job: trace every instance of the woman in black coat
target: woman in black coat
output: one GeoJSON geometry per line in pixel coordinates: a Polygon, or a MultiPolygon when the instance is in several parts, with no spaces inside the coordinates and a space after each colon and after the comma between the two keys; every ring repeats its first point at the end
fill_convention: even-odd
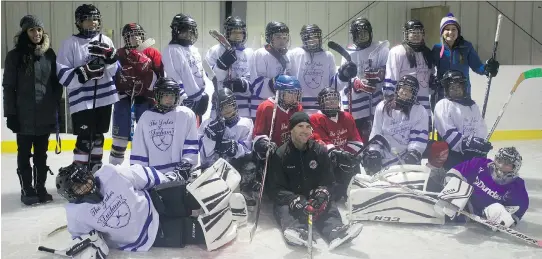
{"type": "Polygon", "coordinates": [[[49,137],[51,132],[55,129],[57,113],[63,89],[56,76],[56,55],[50,47],[49,37],[44,31],[42,22],[36,16],[26,15],[20,22],[21,30],[15,37],[15,48],[8,52],[5,61],[3,81],[4,115],[7,119],[7,127],[17,135],[18,152],[17,157],[17,172],[21,186],[21,201],[27,205],[51,201],[53,197],[45,190],[45,183],[49,169],[46,162],[49,137]],[[30,164],[31,156],[33,160],[33,168],[30,164]],[[30,153],[34,146],[34,155],[30,153]]]}

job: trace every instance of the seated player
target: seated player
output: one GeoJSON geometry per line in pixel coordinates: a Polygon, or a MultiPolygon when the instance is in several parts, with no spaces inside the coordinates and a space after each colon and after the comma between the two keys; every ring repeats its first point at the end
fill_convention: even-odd
{"type": "Polygon", "coordinates": [[[237,234],[237,224],[231,211],[235,209],[247,210],[242,207],[243,197],[232,193],[239,183],[240,176],[225,160],[221,160],[187,185],[190,179],[176,172],[162,173],[153,168],[140,165],[125,166],[103,165],[94,174],[85,167],[74,164],[60,169],[56,179],[57,192],[70,202],[66,205],[67,228],[73,239],[72,248],[90,241],[92,245],[72,257],[80,259],[105,258],[109,251],[109,247],[127,251],[147,251],[152,247],[183,247],[189,244],[205,244],[209,251],[216,249],[233,240],[237,234]],[[226,179],[217,171],[221,169],[227,170],[229,173],[226,179]],[[199,215],[193,215],[197,209],[205,211],[199,215]]]}
{"type": "Polygon", "coordinates": [[[130,159],[130,164],[140,164],[144,166],[152,166],[158,170],[166,172],[171,171],[175,168],[187,175],[192,167],[198,164],[199,146],[196,124],[196,117],[194,113],[190,108],[179,105],[186,96],[183,89],[171,78],[159,78],[154,88],[156,104],[153,108],[144,112],[140,119],[135,131],[130,159]]]}
{"type": "Polygon", "coordinates": [[[363,155],[362,163],[367,174],[371,175],[379,171],[384,167],[397,164],[401,158],[405,164],[421,165],[422,154],[426,148],[428,141],[428,115],[424,107],[417,102],[417,95],[419,88],[418,80],[413,76],[409,75],[405,75],[398,81],[395,89],[395,93],[391,99],[387,99],[377,105],[374,117],[374,121],[370,137],[370,139],[377,135],[382,135],[388,142],[391,147],[391,152],[387,152],[378,145],[371,144],[368,149],[363,155]],[[398,157],[391,153],[398,153],[398,157]]]}
{"type": "Polygon", "coordinates": [[[354,175],[360,173],[361,156],[359,152],[363,147],[362,141],[356,128],[356,124],[351,114],[340,110],[340,94],[335,90],[329,87],[322,89],[318,95],[318,103],[320,107],[320,111],[311,115],[310,120],[313,127],[313,137],[327,148],[337,183],[334,199],[338,200],[346,194],[346,188],[354,175]]]}
{"type": "Polygon", "coordinates": [[[435,126],[438,132],[448,144],[450,150],[449,155],[444,167],[447,170],[460,163],[469,160],[474,157],[486,157],[487,153],[492,149],[492,145],[485,140],[488,133],[487,127],[478,106],[470,97],[467,91],[467,80],[460,70],[450,70],[444,73],[441,82],[446,98],[441,100],[437,103],[434,111],[435,115],[435,126]]]}

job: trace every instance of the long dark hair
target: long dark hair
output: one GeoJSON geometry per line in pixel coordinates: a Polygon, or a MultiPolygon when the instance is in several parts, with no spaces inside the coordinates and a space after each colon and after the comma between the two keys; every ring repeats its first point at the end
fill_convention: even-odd
{"type": "MultiPolygon", "coordinates": [[[[34,50],[36,46],[30,39],[26,31],[21,31],[14,36],[14,40],[15,44],[14,49],[21,54],[19,56],[19,61],[17,62],[19,70],[24,68],[26,75],[30,75],[34,68],[34,50]]],[[[40,44],[43,43],[44,37],[42,37],[40,44]]]]}
{"type": "MultiPolygon", "coordinates": [[[[402,44],[406,51],[406,55],[409,62],[411,68],[417,67],[417,65],[415,53],[416,51],[409,45],[405,42],[402,43],[402,44]]],[[[425,61],[428,68],[431,69],[433,66],[433,61],[431,55],[431,51],[426,45],[419,47],[421,48],[420,52],[422,52],[425,61]]]]}
{"type": "MultiPolygon", "coordinates": [[[[391,117],[392,115],[392,110],[395,109],[395,108],[397,104],[393,105],[394,104],[394,100],[393,98],[397,98],[396,96],[390,99],[384,100],[384,110],[385,110],[387,115],[391,117]]],[[[402,106],[400,110],[405,114],[407,119],[411,118],[410,117],[410,112],[412,108],[412,106],[402,106]]]]}

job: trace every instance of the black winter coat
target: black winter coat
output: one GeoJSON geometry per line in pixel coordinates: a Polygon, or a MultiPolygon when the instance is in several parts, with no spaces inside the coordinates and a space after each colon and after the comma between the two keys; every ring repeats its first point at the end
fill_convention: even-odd
{"type": "Polygon", "coordinates": [[[61,98],[63,91],[63,87],[59,82],[56,73],[56,54],[50,47],[48,34],[43,34],[43,38],[42,43],[34,48],[28,47],[28,43],[22,44],[28,38],[25,34],[18,37],[26,37],[26,39],[18,40],[16,48],[8,52],[5,61],[3,81],[4,116],[16,115],[20,126],[20,131],[15,133],[26,135],[43,135],[51,133],[55,129],[56,121],[56,114],[61,98]]]}
{"type": "Polygon", "coordinates": [[[308,199],[310,191],[315,189],[320,186],[325,186],[331,192],[335,184],[334,176],[328,155],[325,147],[311,139],[307,142],[308,148],[302,151],[296,148],[291,140],[282,145],[271,157],[269,170],[272,175],[273,188],[275,199],[275,204],[280,206],[288,204],[299,195],[302,195],[308,199]]]}

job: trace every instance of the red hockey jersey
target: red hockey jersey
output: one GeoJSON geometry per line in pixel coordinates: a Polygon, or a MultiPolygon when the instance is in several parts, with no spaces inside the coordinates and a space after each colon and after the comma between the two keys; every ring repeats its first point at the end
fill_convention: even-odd
{"type": "MultiPolygon", "coordinates": [[[[290,132],[288,129],[290,116],[291,117],[295,112],[302,111],[300,103],[296,109],[290,109],[287,111],[283,110],[280,106],[277,108],[273,132],[273,136],[271,136],[271,141],[280,146],[290,139],[290,132]]],[[[266,100],[259,105],[257,110],[253,134],[255,141],[257,136],[268,136],[270,132],[272,120],[272,116],[275,103],[274,99],[268,98],[270,99],[266,100]]]]}
{"type": "Polygon", "coordinates": [[[327,146],[328,150],[335,148],[347,151],[355,155],[363,146],[363,143],[358,131],[354,120],[350,113],[341,111],[338,114],[338,118],[336,122],[320,112],[315,113],[310,116],[310,120],[313,128],[313,138],[327,146]]]}
{"type": "Polygon", "coordinates": [[[135,49],[129,49],[121,48],[118,50],[119,60],[122,68],[116,77],[115,82],[117,89],[120,94],[125,94],[131,96],[133,90],[135,96],[146,96],[152,98],[154,97],[151,90],[154,74],[158,77],[164,77],[164,72],[163,65],[161,61],[161,53],[157,50],[150,47],[141,52],[135,49]]]}

